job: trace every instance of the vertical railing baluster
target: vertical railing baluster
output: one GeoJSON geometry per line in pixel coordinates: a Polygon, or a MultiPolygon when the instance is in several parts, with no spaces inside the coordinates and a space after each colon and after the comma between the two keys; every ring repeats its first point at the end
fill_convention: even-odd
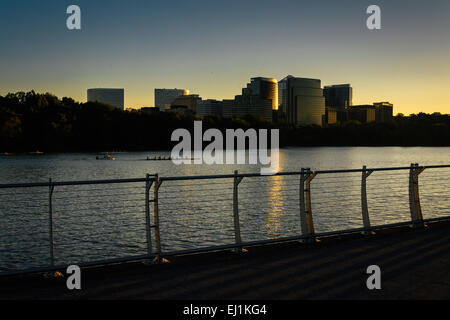
{"type": "Polygon", "coordinates": [[[311,189],[310,184],[317,174],[310,171],[310,168],[303,169],[302,167],[300,177],[300,218],[302,234],[307,236],[313,239],[315,234],[312,214],[311,197],[311,189]]]}
{"type": "Polygon", "coordinates": [[[308,234],[308,232],[306,220],[306,213],[305,198],[304,187],[305,181],[305,169],[303,168],[301,169],[300,180],[299,192],[300,210],[300,216],[301,234],[304,235],[308,234]]]}
{"type": "Polygon", "coordinates": [[[160,259],[161,252],[160,231],[159,210],[159,189],[162,183],[160,179],[158,174],[155,175],[154,197],[153,202],[154,200],[154,215],[155,237],[155,244],[157,255],[158,262],[160,259]]]}
{"type": "Polygon", "coordinates": [[[362,171],[361,190],[361,203],[362,215],[363,223],[365,231],[362,233],[366,234],[370,234],[370,231],[369,231],[371,227],[367,200],[367,179],[373,172],[373,170],[367,170],[367,168],[364,164],[362,171]]]}
{"type": "Polygon", "coordinates": [[[236,169],[234,172],[233,197],[233,212],[234,230],[235,242],[238,247],[236,247],[236,251],[239,252],[243,252],[242,248],[240,245],[242,244],[240,226],[239,216],[238,197],[238,186],[241,181],[242,181],[243,177],[238,177],[238,172],[236,169]]]}
{"type": "Polygon", "coordinates": [[[53,225],[53,209],[52,200],[54,189],[54,185],[52,184],[52,180],[50,177],[49,182],[49,235],[50,255],[50,264],[53,268],[54,264],[54,244],[53,225]]]}
{"type": "MultiPolygon", "coordinates": [[[[306,220],[308,228],[308,232],[309,236],[314,237],[315,233],[313,219],[312,215],[311,196],[311,189],[310,184],[317,174],[315,173],[309,173],[308,177],[306,178],[305,185],[305,193],[306,203],[305,201],[306,207],[306,220]]],[[[309,167],[307,171],[310,171],[309,167]]]]}
{"type": "Polygon", "coordinates": [[[146,231],[147,247],[147,251],[148,255],[152,255],[152,249],[151,230],[150,209],[150,189],[153,183],[153,180],[150,180],[150,175],[148,174],[146,175],[145,196],[145,205],[146,225],[146,231]]]}
{"type": "Polygon", "coordinates": [[[419,227],[424,225],[420,202],[419,191],[419,185],[418,180],[419,174],[423,172],[425,168],[421,168],[418,164],[411,164],[410,168],[409,181],[409,199],[411,218],[413,228],[414,227],[419,227]]]}

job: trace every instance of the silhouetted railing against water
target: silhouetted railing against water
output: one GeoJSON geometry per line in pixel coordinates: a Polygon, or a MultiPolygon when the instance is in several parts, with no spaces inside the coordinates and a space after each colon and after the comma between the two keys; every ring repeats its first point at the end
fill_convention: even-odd
{"type": "Polygon", "coordinates": [[[134,179],[29,183],[0,185],[0,275],[29,270],[51,270],[67,264],[83,265],[143,259],[159,259],[164,256],[225,249],[240,251],[246,246],[291,240],[312,241],[325,236],[346,233],[361,232],[368,235],[381,228],[408,225],[421,228],[427,221],[450,218],[450,165],[422,166],[413,164],[407,167],[315,171],[305,168],[295,172],[281,172],[271,177],[248,173],[224,175],[161,177],[157,174],[134,179]]]}

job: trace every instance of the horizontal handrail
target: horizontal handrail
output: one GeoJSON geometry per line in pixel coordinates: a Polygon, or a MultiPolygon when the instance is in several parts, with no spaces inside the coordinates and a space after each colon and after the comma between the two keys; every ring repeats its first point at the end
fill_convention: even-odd
{"type": "Polygon", "coordinates": [[[154,181],[154,178],[130,178],[128,179],[121,179],[99,180],[73,181],[51,182],[26,183],[8,184],[0,184],[0,189],[17,188],[39,187],[62,186],[84,185],[103,184],[129,183],[134,183],[150,181],[154,181]]]}
{"type": "MultiPolygon", "coordinates": [[[[109,179],[105,180],[90,180],[72,181],[50,182],[25,183],[7,184],[0,184],[0,189],[15,188],[40,187],[61,186],[86,185],[99,184],[131,183],[148,182],[155,181],[155,178],[152,176],[148,178],[109,179]]],[[[160,177],[160,181],[174,181],[193,180],[216,179],[230,179],[236,176],[233,174],[223,174],[221,175],[211,175],[183,176],[160,177]]],[[[321,174],[352,173],[359,173],[363,171],[363,169],[339,169],[337,170],[304,170],[305,174],[312,174],[310,173],[321,174]]],[[[243,173],[237,174],[237,177],[263,177],[282,176],[299,175],[303,173],[300,171],[288,171],[286,172],[279,172],[273,175],[262,175],[259,173],[243,173]]],[[[395,167],[373,168],[367,168],[366,171],[385,171],[408,170],[411,168],[409,167],[395,167]]],[[[450,168],[450,164],[448,165],[441,165],[419,166],[417,168],[429,169],[450,168]]]]}
{"type": "MultiPolygon", "coordinates": [[[[422,166],[413,163],[409,166],[369,168],[326,170],[313,170],[304,167],[299,171],[291,171],[279,172],[273,175],[262,175],[258,173],[243,173],[207,175],[161,177],[156,174],[138,178],[72,181],[26,183],[0,184],[0,189],[10,191],[0,193],[3,197],[0,202],[1,208],[8,209],[21,208],[14,202],[20,202],[16,195],[30,195],[23,206],[27,208],[33,208],[33,213],[37,212],[36,207],[48,212],[48,243],[50,262],[43,268],[54,268],[58,259],[55,259],[54,248],[57,254],[64,251],[60,242],[54,243],[54,211],[77,213],[75,222],[94,224],[107,221],[106,228],[115,228],[124,222],[123,215],[132,212],[124,227],[133,230],[143,222],[139,217],[140,212],[145,213],[145,239],[147,254],[139,256],[128,256],[118,259],[106,254],[104,261],[129,261],[133,259],[147,259],[154,258],[159,262],[162,256],[231,249],[241,253],[244,246],[295,240],[314,241],[319,237],[358,232],[369,235],[379,228],[386,228],[407,225],[415,228],[423,226],[427,220],[423,217],[419,194],[419,175],[426,169],[437,169],[450,168],[450,164],[422,166]],[[159,216],[163,217],[163,225],[167,226],[165,221],[169,216],[174,225],[181,223],[174,218],[183,212],[210,213],[217,207],[223,213],[225,205],[227,214],[232,211],[233,226],[218,238],[220,242],[215,245],[191,249],[161,249],[160,232],[166,232],[165,228],[160,230],[161,222],[159,216]],[[287,201],[280,208],[296,215],[301,229],[296,231],[294,236],[283,237],[282,233],[275,239],[247,241],[241,237],[240,211],[247,212],[249,216],[259,210],[267,210],[278,211],[270,197],[271,206],[267,206],[268,195],[263,193],[259,200],[263,207],[257,205],[257,195],[261,193],[261,186],[271,181],[251,180],[254,184],[240,184],[244,178],[269,178],[279,176],[294,176],[286,181],[285,187],[278,186],[271,197],[280,196],[284,192],[283,201],[287,201]],[[367,180],[380,183],[385,187],[387,178],[397,180],[398,186],[397,191],[408,195],[411,219],[402,216],[402,221],[391,224],[371,225],[367,189],[367,180]],[[341,228],[330,232],[316,232],[314,226],[315,204],[320,211],[325,206],[335,205],[336,200],[329,201],[317,195],[331,193],[341,201],[343,194],[360,195],[360,199],[355,198],[351,202],[352,209],[360,200],[361,227],[356,228],[353,221],[350,229],[341,228]],[[118,188],[90,187],[88,195],[76,188],[59,189],[61,193],[72,193],[61,198],[54,195],[54,191],[63,186],[92,185],[103,185],[106,184],[123,184],[118,188]],[[37,193],[17,193],[14,189],[33,187],[48,187],[48,191],[39,193],[48,195],[47,199],[32,199],[37,193]],[[342,182],[349,178],[353,181],[360,180],[360,190],[343,188],[342,182]],[[191,187],[207,186],[206,190],[211,194],[197,194],[198,200],[194,200],[191,187]],[[85,210],[108,213],[92,220],[85,220],[85,210]],[[232,237],[230,229],[234,231],[234,243],[223,243],[225,238],[232,237]],[[182,182],[165,184],[164,181],[188,181],[191,180],[204,181],[195,183],[182,182]],[[339,182],[339,191],[327,189],[337,181],[339,182]],[[340,175],[347,173],[361,173],[360,177],[340,175]],[[402,177],[402,170],[410,174],[408,181],[402,177]],[[373,172],[391,172],[387,175],[382,174],[372,177],[373,172]],[[324,179],[318,181],[313,179],[318,175],[324,175],[324,179]],[[134,191],[130,194],[129,189],[139,191],[139,198],[134,191]],[[249,199],[252,204],[253,211],[249,211],[249,199]],[[315,193],[312,201],[310,192],[315,193]],[[109,194],[106,199],[103,190],[109,194]],[[153,250],[153,236],[156,243],[153,250]],[[125,212],[119,215],[117,210],[125,212]],[[66,202],[62,207],[61,200],[66,202]],[[222,181],[207,181],[217,179],[222,181]],[[184,190],[185,194],[179,197],[184,190]],[[83,203],[87,200],[88,205],[83,203]],[[138,185],[132,183],[143,183],[138,185]]],[[[446,214],[445,219],[450,219],[448,208],[439,207],[441,215],[446,214]]],[[[90,257],[86,265],[98,263],[90,257]]],[[[385,192],[383,188],[377,188],[374,194],[385,192]]],[[[439,172],[428,178],[442,177],[439,172]]],[[[141,244],[141,236],[132,240],[141,244]]],[[[446,183],[447,179],[437,179],[442,183],[446,183]]],[[[199,226],[193,219],[193,226],[199,226]]],[[[61,219],[61,215],[57,214],[56,219],[61,219]]],[[[102,233],[102,235],[117,234],[113,233],[102,233]]],[[[16,220],[11,220],[9,224],[14,224],[16,220]]],[[[380,223],[379,218],[375,223],[380,223]]]]}

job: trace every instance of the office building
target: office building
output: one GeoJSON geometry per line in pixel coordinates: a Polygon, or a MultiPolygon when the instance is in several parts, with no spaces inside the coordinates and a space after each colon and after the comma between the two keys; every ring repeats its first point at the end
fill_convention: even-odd
{"type": "Polygon", "coordinates": [[[232,118],[233,116],[233,105],[235,100],[227,99],[222,101],[222,116],[225,118],[232,118]]]}
{"type": "Polygon", "coordinates": [[[232,106],[232,117],[244,118],[246,115],[250,115],[256,118],[262,118],[269,121],[272,121],[272,110],[273,104],[271,99],[264,99],[256,95],[240,95],[236,96],[232,106]]]}
{"type": "Polygon", "coordinates": [[[262,118],[269,121],[272,121],[272,101],[269,99],[263,99],[257,96],[253,95],[237,95],[234,100],[223,100],[222,105],[222,114],[224,118],[231,118],[235,117],[239,118],[243,118],[248,115],[250,115],[256,118],[262,118]]]}
{"type": "Polygon", "coordinates": [[[124,89],[99,88],[87,89],[87,98],[88,102],[95,102],[95,101],[104,103],[113,106],[122,110],[124,110],[124,89]]]}
{"type": "Polygon", "coordinates": [[[247,84],[247,87],[242,90],[242,95],[248,96],[251,95],[257,96],[263,99],[268,99],[272,101],[272,110],[278,110],[278,87],[277,80],[272,78],[256,77],[255,78],[251,78],[251,82],[247,84]]]}
{"type": "Polygon", "coordinates": [[[288,76],[278,82],[279,94],[279,111],[289,124],[296,125],[317,125],[321,126],[323,122],[325,114],[325,100],[321,86],[321,81],[317,79],[299,78],[291,76],[288,76]]]}
{"type": "Polygon", "coordinates": [[[378,122],[386,122],[392,120],[393,116],[393,104],[386,102],[377,102],[372,105],[365,105],[351,106],[348,110],[349,120],[354,120],[359,121],[362,123],[366,123],[375,121],[378,122]]]}
{"type": "Polygon", "coordinates": [[[170,109],[170,107],[174,101],[174,100],[180,96],[188,95],[190,91],[183,89],[155,89],[155,107],[161,108],[159,109],[161,110],[165,110],[170,109]]]}
{"type": "Polygon", "coordinates": [[[324,107],[326,108],[325,121],[326,124],[335,124],[338,122],[337,119],[337,110],[331,107],[324,107]]]}
{"type": "Polygon", "coordinates": [[[384,122],[391,121],[393,118],[393,104],[392,104],[388,102],[376,102],[372,104],[375,106],[376,110],[376,121],[379,122],[384,122]]]}
{"type": "Polygon", "coordinates": [[[359,122],[363,123],[367,123],[376,121],[376,107],[373,105],[358,105],[356,106],[351,106],[348,110],[349,120],[359,121],[359,122]]]}
{"type": "Polygon", "coordinates": [[[183,95],[179,96],[172,102],[170,106],[173,107],[186,107],[190,110],[195,113],[197,113],[197,107],[199,103],[203,99],[197,94],[191,94],[187,95],[183,95]]]}
{"type": "Polygon", "coordinates": [[[349,120],[348,113],[348,108],[353,105],[352,98],[353,100],[353,90],[350,84],[342,84],[338,85],[325,86],[323,90],[324,95],[325,99],[325,103],[326,107],[330,107],[336,110],[337,117],[337,121],[343,122],[349,120]]]}
{"type": "Polygon", "coordinates": [[[223,117],[228,118],[236,117],[241,118],[250,115],[256,118],[262,118],[269,121],[272,121],[272,114],[275,106],[277,106],[277,83],[275,79],[258,77],[260,78],[252,78],[247,87],[242,89],[242,94],[235,96],[235,100],[223,100],[222,105],[222,111],[223,117]]]}
{"type": "Polygon", "coordinates": [[[324,87],[323,92],[325,99],[325,104],[327,107],[331,107],[339,110],[343,110],[348,108],[348,107],[352,106],[353,90],[350,84],[342,84],[340,85],[333,85],[324,87]]]}
{"type": "Polygon", "coordinates": [[[211,99],[207,99],[209,100],[203,100],[198,102],[197,107],[197,114],[201,116],[206,116],[215,115],[222,116],[223,112],[223,103],[224,102],[211,99]]]}

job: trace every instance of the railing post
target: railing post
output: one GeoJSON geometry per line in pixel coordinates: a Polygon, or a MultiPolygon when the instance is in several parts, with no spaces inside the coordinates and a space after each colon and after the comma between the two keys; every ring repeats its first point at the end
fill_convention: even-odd
{"type": "MultiPolygon", "coordinates": [[[[233,197],[233,213],[234,227],[234,231],[235,241],[236,245],[242,245],[240,226],[239,216],[238,197],[238,186],[241,181],[242,181],[243,177],[238,177],[238,172],[236,169],[234,172],[233,197]]],[[[237,246],[239,247],[236,247],[236,252],[243,252],[243,250],[241,246],[237,246]]]]}
{"type": "Polygon", "coordinates": [[[419,185],[418,180],[419,174],[423,172],[425,168],[421,168],[418,164],[411,164],[410,168],[409,181],[409,199],[411,216],[412,226],[415,227],[419,227],[424,225],[420,202],[419,191],[419,185]]]}
{"type": "MultiPolygon", "coordinates": [[[[306,203],[306,214],[308,229],[308,234],[313,237],[315,233],[312,215],[311,198],[311,193],[310,184],[317,174],[316,173],[312,173],[311,175],[310,173],[306,179],[305,185],[306,185],[305,189],[306,203]]],[[[308,171],[310,170],[308,167],[308,171]]]]}
{"type": "Polygon", "coordinates": [[[306,221],[306,214],[305,201],[304,186],[306,177],[305,176],[305,169],[303,168],[301,169],[300,180],[299,192],[300,210],[300,217],[301,231],[302,235],[306,235],[308,232],[306,221]]]}
{"type": "Polygon", "coordinates": [[[367,229],[362,233],[366,234],[370,234],[370,231],[369,231],[371,227],[369,214],[367,200],[367,190],[366,185],[367,179],[373,172],[373,170],[367,170],[365,165],[364,165],[362,170],[361,191],[361,200],[362,216],[364,228],[367,229]]]}
{"type": "Polygon", "coordinates": [[[146,229],[147,247],[147,251],[148,255],[152,255],[152,248],[151,231],[150,210],[150,198],[149,193],[150,195],[150,189],[153,183],[153,180],[150,180],[150,176],[148,173],[146,176],[145,197],[145,205],[146,225],[146,229]]]}
{"type": "Polygon", "coordinates": [[[49,182],[49,234],[50,254],[50,264],[53,268],[54,264],[54,244],[53,225],[53,211],[52,200],[54,188],[54,185],[52,184],[52,180],[50,177],[49,182]]]}
{"type": "Polygon", "coordinates": [[[304,235],[306,235],[311,238],[314,238],[315,231],[314,230],[314,225],[312,216],[311,197],[310,183],[314,179],[317,174],[310,171],[310,168],[303,169],[302,167],[300,177],[300,218],[302,233],[304,235]]]}
{"type": "Polygon", "coordinates": [[[157,260],[160,261],[161,248],[160,239],[160,235],[159,214],[159,205],[158,203],[159,189],[162,183],[160,179],[158,174],[155,175],[154,197],[154,215],[155,237],[155,244],[157,256],[157,260]]]}

